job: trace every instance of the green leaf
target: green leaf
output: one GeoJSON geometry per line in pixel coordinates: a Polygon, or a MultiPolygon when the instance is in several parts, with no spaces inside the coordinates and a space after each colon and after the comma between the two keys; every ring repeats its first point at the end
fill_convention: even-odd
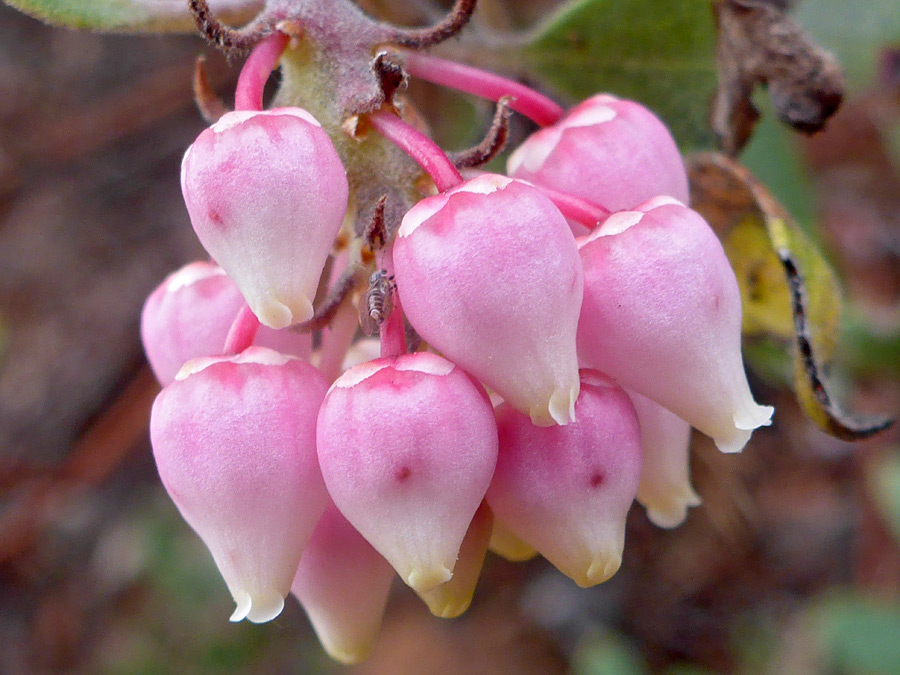
{"type": "Polygon", "coordinates": [[[715,33],[709,0],[577,0],[565,4],[541,24],[508,54],[511,64],[525,67],[551,88],[576,100],[604,91],[640,101],[662,116],[683,148],[711,147],[712,140],[707,119],[709,106],[716,84],[714,57],[715,33]]]}
{"type": "Polygon", "coordinates": [[[846,0],[806,0],[798,5],[795,18],[821,46],[834,52],[845,71],[849,84],[856,90],[871,85],[881,47],[900,44],[900,7],[897,0],[867,0],[863,3],[853,3],[846,0]]]}
{"type": "MultiPolygon", "coordinates": [[[[115,32],[196,32],[196,26],[188,11],[188,0],[3,0],[9,5],[29,15],[51,24],[74,28],[115,32]]],[[[214,14],[225,22],[238,24],[247,21],[262,8],[263,0],[210,0],[210,6],[214,14]]]]}
{"type": "Polygon", "coordinates": [[[820,638],[829,658],[830,665],[842,672],[878,675],[888,675],[900,672],[900,604],[848,594],[835,596],[822,600],[816,610],[820,638]]]}
{"type": "Polygon", "coordinates": [[[780,340],[792,349],[793,384],[798,400],[810,418],[826,432],[846,440],[856,440],[868,437],[890,425],[893,421],[882,417],[862,417],[845,412],[834,398],[828,372],[836,348],[841,310],[841,289],[835,274],[820,251],[778,202],[744,167],[722,154],[702,154],[688,160],[693,207],[703,215],[717,231],[738,279],[744,311],[743,330],[746,336],[780,340]]]}

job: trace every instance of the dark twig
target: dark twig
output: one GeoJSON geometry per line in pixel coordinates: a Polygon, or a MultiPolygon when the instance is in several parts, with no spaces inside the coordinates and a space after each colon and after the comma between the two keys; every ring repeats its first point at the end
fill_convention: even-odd
{"type": "Polygon", "coordinates": [[[242,52],[250,50],[257,42],[268,35],[274,28],[273,21],[255,21],[243,29],[237,29],[227,26],[214,17],[209,7],[207,0],[188,0],[189,9],[201,34],[212,44],[227,52],[242,52]]]}
{"type": "Polygon", "coordinates": [[[322,329],[330,323],[338,309],[344,300],[357,284],[358,269],[352,264],[340,277],[331,290],[327,299],[316,311],[313,317],[305,322],[292,326],[291,330],[302,333],[322,329]]]}
{"type": "Polygon", "coordinates": [[[456,0],[455,5],[444,19],[431,27],[419,29],[395,29],[390,38],[391,43],[415,49],[421,49],[438,44],[458,34],[463,27],[468,23],[476,7],[477,0],[456,0]]]}
{"type": "Polygon", "coordinates": [[[474,147],[449,155],[451,160],[458,169],[480,167],[489,162],[501,152],[505,147],[509,138],[510,105],[511,97],[503,97],[498,101],[491,125],[482,141],[474,147]]]}
{"type": "Polygon", "coordinates": [[[379,80],[385,103],[392,105],[395,93],[400,89],[406,87],[408,83],[408,77],[401,65],[390,59],[390,54],[381,50],[375,57],[372,62],[372,68],[379,80]]]}
{"type": "Polygon", "coordinates": [[[386,194],[377,201],[371,220],[364,233],[364,240],[372,252],[382,249],[387,241],[387,232],[385,220],[386,194]]]}
{"type": "Polygon", "coordinates": [[[205,121],[211,125],[218,121],[221,117],[229,111],[221,99],[217,96],[210,83],[206,66],[206,59],[203,55],[196,59],[192,85],[195,103],[205,121]]]}

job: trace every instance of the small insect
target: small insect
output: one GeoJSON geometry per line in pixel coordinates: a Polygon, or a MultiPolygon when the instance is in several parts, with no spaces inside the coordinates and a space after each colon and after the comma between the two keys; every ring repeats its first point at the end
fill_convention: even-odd
{"type": "Polygon", "coordinates": [[[393,275],[388,275],[386,270],[378,270],[370,276],[368,288],[360,298],[358,307],[361,327],[366,335],[372,335],[379,331],[381,325],[387,318],[393,308],[392,294],[396,289],[393,275]]]}

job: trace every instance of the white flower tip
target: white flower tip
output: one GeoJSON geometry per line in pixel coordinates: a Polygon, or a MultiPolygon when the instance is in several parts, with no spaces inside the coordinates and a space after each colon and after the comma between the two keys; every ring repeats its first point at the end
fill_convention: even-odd
{"type": "Polygon", "coordinates": [[[582,588],[587,588],[605,582],[617,572],[621,565],[622,557],[620,552],[614,553],[602,553],[596,555],[583,575],[573,576],[573,580],[582,588]]]}
{"type": "Polygon", "coordinates": [[[681,494],[670,495],[668,499],[645,504],[648,519],[656,526],[665,529],[673,529],[683,524],[687,517],[688,509],[700,505],[702,501],[699,496],[692,489],[688,488],[681,494]]]}
{"type": "Polygon", "coordinates": [[[574,386],[568,389],[560,388],[554,390],[550,397],[549,402],[545,405],[533,406],[530,412],[531,422],[537,426],[549,426],[558,425],[563,426],[575,421],[575,403],[580,392],[580,382],[576,382],[574,386]]]}
{"type": "Polygon", "coordinates": [[[289,304],[285,303],[278,299],[270,296],[263,299],[251,308],[262,324],[272,329],[279,330],[296,323],[301,323],[311,318],[314,314],[314,309],[310,300],[305,295],[299,295],[289,304]]]}
{"type": "Polygon", "coordinates": [[[272,591],[265,591],[252,596],[245,591],[238,591],[234,597],[237,607],[229,619],[232,622],[238,622],[246,619],[254,623],[264,623],[272,620],[281,614],[284,606],[284,597],[279,593],[272,591]]]}
{"type": "Polygon", "coordinates": [[[740,452],[749,440],[754,430],[762,426],[767,426],[771,424],[771,419],[775,409],[771,406],[760,406],[751,400],[748,405],[743,406],[734,413],[732,417],[734,426],[732,431],[724,436],[717,436],[713,439],[718,449],[722,452],[728,454],[740,452]]]}
{"type": "Polygon", "coordinates": [[[733,419],[736,428],[751,431],[759,427],[771,425],[771,419],[774,413],[774,407],[770,406],[762,406],[755,404],[739,411],[734,414],[733,419]]]}
{"type": "Polygon", "coordinates": [[[446,566],[442,564],[438,564],[428,567],[415,567],[405,578],[405,583],[419,593],[423,594],[450,580],[452,576],[452,571],[446,566]]]}

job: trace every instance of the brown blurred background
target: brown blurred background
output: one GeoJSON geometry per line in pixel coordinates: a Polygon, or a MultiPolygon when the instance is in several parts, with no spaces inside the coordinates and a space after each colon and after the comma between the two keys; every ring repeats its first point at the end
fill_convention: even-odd
{"type": "MultiPolygon", "coordinates": [[[[157,389],[141,355],[137,323],[143,299],[168,272],[201,254],[182,204],[177,175],[182,152],[204,126],[192,103],[190,83],[194,57],[205,50],[198,38],[104,36],[49,28],[0,4],[0,673],[321,673],[342,671],[322,654],[298,605],[290,603],[282,617],[266,626],[227,623],[232,603],[206,552],[175,512],[156,477],[146,432],[148,410],[157,389]]],[[[844,656],[829,609],[840,600],[866,608],[877,598],[873,633],[900,642],[900,554],[890,515],[894,461],[898,446],[896,430],[854,446],[824,436],[802,416],[788,391],[757,380],[757,399],[777,405],[776,425],[758,433],[741,456],[723,456],[695,436],[695,483],[705,502],[678,531],[663,531],[651,526],[638,506],[631,512],[624,565],[613,581],[583,591],[539,560],[516,566],[491,556],[470,613],[455,621],[434,620],[406,588],[395,588],[379,648],[357,673],[825,673],[886,672],[881,661],[862,671],[844,656]]],[[[820,237],[844,279],[855,310],[865,321],[896,329],[900,284],[900,59],[886,53],[884,67],[865,91],[856,92],[825,133],[792,149],[810,171],[820,237]]],[[[860,411],[900,412],[899,362],[856,362],[845,396],[860,411]]],[[[210,52],[210,71],[215,89],[227,93],[237,72],[210,52]]],[[[531,18],[522,1],[496,20],[514,23],[531,18]]],[[[419,19],[413,2],[398,20],[419,19]]]]}

